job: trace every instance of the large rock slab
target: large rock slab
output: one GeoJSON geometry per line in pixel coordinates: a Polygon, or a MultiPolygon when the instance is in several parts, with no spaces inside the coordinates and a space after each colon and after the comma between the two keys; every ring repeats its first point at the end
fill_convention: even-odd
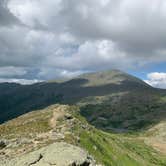
{"type": "Polygon", "coordinates": [[[80,148],[76,146],[71,145],[63,142],[58,142],[60,143],[55,143],[48,146],[27,154],[11,160],[9,161],[5,161],[2,163],[0,163],[1,166],[45,166],[55,165],[56,166],[89,166],[89,165],[93,166],[95,165],[94,162],[91,157],[89,157],[87,152],[80,148]]]}

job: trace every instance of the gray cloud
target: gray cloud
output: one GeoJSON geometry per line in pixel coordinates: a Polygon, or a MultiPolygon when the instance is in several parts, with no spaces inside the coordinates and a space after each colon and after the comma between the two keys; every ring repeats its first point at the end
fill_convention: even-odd
{"type": "Polygon", "coordinates": [[[153,1],[143,0],[138,1],[128,0],[86,0],[82,1],[78,0],[46,0],[37,0],[33,1],[29,0],[9,0],[8,3],[0,3],[0,34],[0,67],[8,67],[12,66],[16,68],[24,68],[28,71],[34,69],[33,76],[39,79],[49,79],[55,77],[72,76],[85,71],[97,70],[111,68],[117,68],[125,70],[139,68],[153,64],[162,62],[166,62],[166,12],[166,2],[163,0],[153,1]]]}
{"type": "Polygon", "coordinates": [[[8,67],[0,67],[0,77],[4,77],[17,76],[22,76],[26,74],[28,72],[23,68],[16,67],[18,68],[10,66],[8,67]]]}
{"type": "Polygon", "coordinates": [[[0,3],[0,26],[7,26],[19,23],[19,19],[18,21],[17,17],[14,16],[10,11],[7,6],[7,2],[9,1],[5,0],[1,0],[0,3]]]}

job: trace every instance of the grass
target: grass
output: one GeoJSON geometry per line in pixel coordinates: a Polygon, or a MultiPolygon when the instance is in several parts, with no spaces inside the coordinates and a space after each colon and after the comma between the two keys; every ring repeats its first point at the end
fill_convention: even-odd
{"type": "Polygon", "coordinates": [[[33,135],[37,135],[35,134],[46,132],[50,130],[49,122],[48,124],[49,119],[52,115],[51,111],[46,109],[47,110],[41,111],[42,110],[32,112],[19,117],[20,118],[15,119],[4,124],[0,126],[0,137],[3,138],[7,139],[25,137],[33,137],[33,135]]]}
{"type": "Polygon", "coordinates": [[[89,151],[89,153],[95,156],[96,160],[101,163],[102,163],[107,166],[137,166],[153,166],[151,165],[158,166],[165,166],[166,164],[166,159],[164,159],[164,155],[162,158],[159,153],[158,153],[150,147],[146,145],[142,142],[138,140],[135,137],[132,141],[130,138],[126,138],[121,135],[117,135],[109,134],[102,132],[98,130],[93,130],[93,132],[89,132],[83,131],[81,135],[81,139],[80,144],[89,151]]]}
{"type": "MultiPolygon", "coordinates": [[[[75,119],[69,133],[65,134],[65,137],[63,141],[76,145],[80,146],[88,151],[90,155],[92,155],[99,164],[103,164],[105,166],[166,166],[166,156],[163,155],[144,143],[143,140],[139,139],[139,132],[133,132],[122,134],[107,132],[97,129],[93,126],[89,124],[84,117],[80,115],[78,106],[70,106],[67,111],[70,112],[75,119]]],[[[49,121],[52,116],[52,106],[44,110],[36,111],[26,114],[14,120],[10,121],[3,125],[0,125],[0,136],[7,139],[23,137],[27,138],[31,137],[40,133],[47,132],[50,130],[49,121]]],[[[67,121],[60,121],[60,123],[65,124],[67,121]]],[[[49,144],[53,142],[45,142],[45,144],[49,144]]]]}
{"type": "MultiPolygon", "coordinates": [[[[166,156],[162,155],[151,147],[146,145],[143,141],[137,138],[138,134],[126,133],[128,134],[115,134],[102,131],[91,126],[88,130],[82,129],[78,126],[75,128],[75,132],[80,135],[80,146],[81,146],[86,149],[90,154],[94,156],[97,162],[100,163],[104,164],[106,166],[166,166],[166,156]]],[[[84,125],[86,123],[84,118],[80,117],[82,116],[77,115],[77,118],[80,118],[80,122],[81,120],[84,125]]]]}
{"type": "Polygon", "coordinates": [[[162,96],[164,97],[161,97],[160,102],[162,103],[166,103],[166,96],[162,96]]]}

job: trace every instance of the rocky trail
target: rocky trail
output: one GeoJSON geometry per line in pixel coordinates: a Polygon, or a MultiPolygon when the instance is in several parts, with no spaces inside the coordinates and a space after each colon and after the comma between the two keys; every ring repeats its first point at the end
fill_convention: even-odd
{"type": "MultiPolygon", "coordinates": [[[[49,165],[64,166],[80,165],[85,166],[92,165],[92,159],[88,156],[87,152],[80,148],[69,143],[66,143],[66,136],[73,137],[72,128],[76,120],[68,111],[69,107],[65,105],[55,105],[57,106],[52,106],[46,109],[45,112],[41,112],[40,117],[43,117],[39,120],[46,121],[48,125],[48,130],[44,131],[46,132],[31,133],[27,131],[23,131],[19,139],[11,138],[13,139],[4,139],[0,142],[2,146],[4,143],[4,147],[0,149],[0,166],[13,166],[13,164],[16,166],[45,166],[49,165]],[[24,132],[27,132],[27,136],[23,136],[24,132]]],[[[22,117],[18,118],[17,123],[13,122],[14,125],[19,128],[22,120],[23,121],[25,126],[30,124],[34,121],[39,121],[38,116],[32,117],[30,113],[30,115],[26,115],[22,117]]],[[[7,123],[6,125],[10,125],[11,121],[9,124],[7,123]]]]}

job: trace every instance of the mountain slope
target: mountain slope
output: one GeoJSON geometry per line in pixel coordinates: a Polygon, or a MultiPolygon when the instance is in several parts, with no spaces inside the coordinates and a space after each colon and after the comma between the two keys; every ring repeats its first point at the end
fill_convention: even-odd
{"type": "Polygon", "coordinates": [[[78,104],[81,108],[81,114],[86,117],[89,122],[99,128],[106,129],[113,129],[115,128],[119,130],[127,129],[131,130],[140,129],[164,119],[166,113],[165,108],[166,108],[165,104],[166,102],[161,99],[166,95],[166,91],[153,88],[148,85],[144,82],[137,78],[125,73],[118,70],[113,70],[111,71],[107,71],[85,74],[70,80],[58,82],[50,81],[52,82],[46,82],[30,85],[6,84],[0,84],[0,90],[1,88],[0,97],[0,123],[16,117],[30,111],[43,108],[52,104],[58,103],[71,104],[78,104]]]}
{"type": "MultiPolygon", "coordinates": [[[[59,142],[65,142],[81,148],[89,152],[90,155],[96,160],[97,164],[101,164],[105,166],[165,166],[166,161],[166,157],[163,153],[158,152],[151,147],[145,144],[143,139],[139,135],[131,134],[118,134],[108,133],[95,128],[87,123],[85,119],[79,115],[79,107],[75,106],[59,105],[53,105],[42,110],[34,111],[30,113],[26,114],[8,122],[0,126],[0,133],[1,139],[5,142],[6,146],[0,148],[0,166],[2,162],[8,163],[15,162],[18,158],[22,159],[19,162],[31,155],[42,150],[37,150],[43,147],[48,147],[52,147],[59,142]]],[[[44,158],[48,163],[52,163],[53,159],[47,155],[44,156],[42,151],[41,153],[44,158]]],[[[63,149],[58,152],[63,154],[63,149]]],[[[144,137],[148,139],[148,136],[144,136],[144,137]]],[[[56,149],[54,149],[55,153],[56,155],[56,149]]],[[[51,150],[49,154],[52,154],[51,150]]],[[[9,166],[8,164],[5,165],[9,166]]]]}
{"type": "MultiPolygon", "coordinates": [[[[90,156],[95,159],[97,164],[101,164],[105,166],[166,166],[166,142],[165,138],[166,106],[166,91],[153,88],[137,78],[117,70],[85,74],[70,80],[45,82],[32,85],[6,84],[0,84],[0,88],[1,92],[0,97],[0,122],[4,124],[0,124],[0,161],[0,165],[4,165],[4,162],[11,163],[19,158],[24,159],[32,154],[40,152],[40,148],[45,147],[52,147],[53,143],[64,142],[79,147],[89,152],[90,156]],[[69,105],[51,105],[56,103],[67,104],[69,105]],[[5,121],[9,122],[3,123],[5,121]]],[[[39,154],[35,161],[42,160],[39,154]]]]}
{"type": "Polygon", "coordinates": [[[91,73],[83,74],[77,77],[78,78],[88,80],[86,85],[83,86],[98,86],[112,84],[120,84],[124,82],[126,82],[134,84],[134,83],[138,85],[142,85],[147,87],[151,87],[150,86],[141,80],[133,76],[119,70],[107,70],[109,71],[104,71],[91,73]]]}
{"type": "MultiPolygon", "coordinates": [[[[90,103],[82,106],[81,107],[81,114],[86,117],[89,122],[97,127],[105,129],[119,129],[133,130],[137,130],[148,127],[150,125],[155,124],[161,121],[166,119],[166,102],[161,100],[162,98],[159,94],[149,91],[132,91],[134,92],[129,92],[125,94],[119,94],[117,93],[111,96],[104,96],[104,102],[98,103],[97,105],[94,101],[94,103],[89,99],[90,103]]],[[[101,100],[100,98],[96,100],[101,100]]]]}

